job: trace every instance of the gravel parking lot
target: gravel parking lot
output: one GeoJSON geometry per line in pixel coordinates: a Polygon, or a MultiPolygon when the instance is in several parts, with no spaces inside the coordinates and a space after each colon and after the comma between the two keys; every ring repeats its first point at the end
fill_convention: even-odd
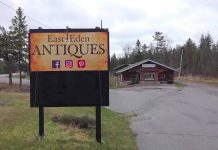
{"type": "Polygon", "coordinates": [[[135,114],[137,115],[130,118],[132,130],[137,134],[137,141],[139,149],[144,150],[217,150],[218,148],[218,88],[209,85],[186,82],[187,86],[182,88],[175,87],[174,85],[150,86],[144,86],[127,88],[115,89],[110,90],[110,106],[109,108],[115,111],[128,114],[135,114]]]}

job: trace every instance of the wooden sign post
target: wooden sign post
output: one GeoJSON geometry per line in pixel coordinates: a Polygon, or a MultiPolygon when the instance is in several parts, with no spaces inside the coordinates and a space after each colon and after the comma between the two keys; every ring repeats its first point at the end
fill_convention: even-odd
{"type": "Polygon", "coordinates": [[[96,138],[97,142],[101,142],[101,106],[109,106],[109,33],[108,29],[30,29],[29,34],[29,41],[30,77],[30,107],[39,107],[39,135],[44,137],[44,107],[61,107],[84,106],[94,106],[96,109],[96,138]]]}

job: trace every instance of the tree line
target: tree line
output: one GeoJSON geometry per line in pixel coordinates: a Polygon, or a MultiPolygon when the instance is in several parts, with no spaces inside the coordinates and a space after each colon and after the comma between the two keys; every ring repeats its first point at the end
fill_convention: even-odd
{"type": "Polygon", "coordinates": [[[195,43],[190,37],[184,44],[178,45],[173,48],[170,47],[170,42],[167,38],[162,32],[156,32],[153,36],[153,42],[148,45],[144,44],[138,39],[134,47],[133,48],[129,45],[124,46],[123,49],[124,55],[118,58],[115,53],[111,56],[110,61],[110,68],[112,69],[117,67],[123,64],[130,64],[146,59],[150,59],[161,63],[169,66],[178,70],[179,72],[181,62],[181,70],[182,75],[188,75],[206,77],[218,77],[218,40],[216,43],[212,37],[209,33],[205,34],[202,34],[200,38],[199,43],[195,43]],[[181,61],[182,59],[182,64],[181,61]]]}
{"type": "Polygon", "coordinates": [[[18,85],[22,86],[22,71],[26,71],[27,73],[28,67],[28,42],[27,38],[28,33],[27,28],[26,17],[23,12],[23,10],[19,7],[16,12],[16,15],[12,18],[10,27],[7,29],[4,27],[0,25],[0,73],[8,73],[9,75],[9,84],[11,85],[13,84],[12,79],[12,73],[15,72],[19,72],[20,84],[18,85]]]}
{"type": "MultiPolygon", "coordinates": [[[[218,77],[218,41],[214,41],[212,37],[209,33],[205,34],[202,34],[198,43],[196,43],[190,38],[183,44],[175,46],[174,48],[171,48],[169,39],[161,32],[156,32],[153,36],[153,42],[149,44],[144,44],[138,39],[134,47],[127,45],[123,47],[124,56],[118,57],[114,53],[110,59],[110,70],[123,64],[130,64],[146,59],[151,59],[177,69],[180,67],[181,57],[182,59],[182,64],[181,69],[182,75],[190,75],[208,77],[218,77]]],[[[27,34],[28,36],[26,17],[23,12],[23,10],[19,7],[16,12],[16,15],[11,19],[11,24],[8,29],[0,25],[0,73],[9,73],[9,84],[12,85],[12,72],[19,72],[20,82],[20,86],[22,86],[22,71],[28,72],[28,45],[27,34]]]]}

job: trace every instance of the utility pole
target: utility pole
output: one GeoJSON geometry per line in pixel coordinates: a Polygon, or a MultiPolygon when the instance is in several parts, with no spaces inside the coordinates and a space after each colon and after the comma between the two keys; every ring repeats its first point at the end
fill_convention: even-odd
{"type": "Polygon", "coordinates": [[[184,47],[182,47],[181,57],[180,60],[180,64],[179,77],[181,76],[182,65],[183,57],[183,53],[184,47]]]}

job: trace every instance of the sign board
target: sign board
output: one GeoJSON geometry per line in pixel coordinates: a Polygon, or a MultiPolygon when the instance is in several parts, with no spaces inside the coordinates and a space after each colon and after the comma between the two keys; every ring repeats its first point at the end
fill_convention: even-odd
{"type": "Polygon", "coordinates": [[[142,64],[143,69],[144,68],[147,68],[156,67],[156,64],[142,64]]]}
{"type": "Polygon", "coordinates": [[[30,29],[29,34],[29,43],[30,49],[29,53],[30,63],[30,101],[31,107],[39,107],[37,106],[52,107],[77,106],[109,106],[109,34],[108,29],[35,29],[30,29]]]}
{"type": "Polygon", "coordinates": [[[30,60],[31,64],[30,67],[31,71],[99,71],[108,70],[108,32],[59,32],[45,33],[47,32],[40,33],[36,33],[32,32],[34,33],[30,33],[30,60]]]}

